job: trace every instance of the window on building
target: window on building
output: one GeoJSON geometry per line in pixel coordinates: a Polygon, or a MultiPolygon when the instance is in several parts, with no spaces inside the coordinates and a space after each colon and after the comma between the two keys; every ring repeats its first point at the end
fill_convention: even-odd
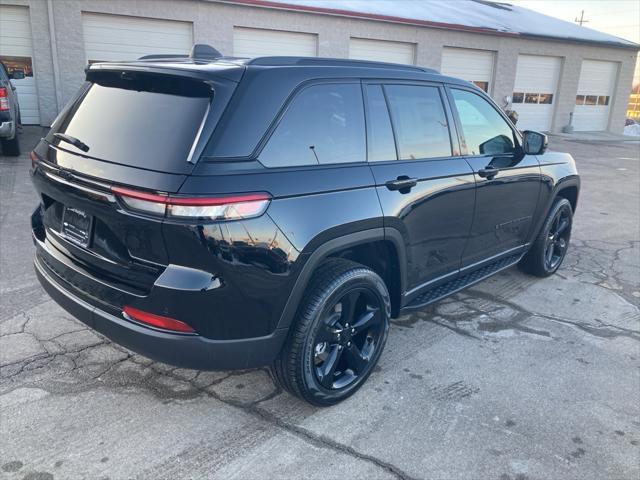
{"type": "Polygon", "coordinates": [[[515,104],[525,103],[530,104],[552,104],[554,95],[550,93],[536,93],[514,92],[512,98],[512,103],[515,104]]]}
{"type": "Polygon", "coordinates": [[[403,160],[444,157],[452,155],[451,144],[447,120],[439,91],[437,87],[408,85],[389,85],[384,87],[389,101],[389,106],[397,140],[399,158],[403,160]]]}
{"type": "Polygon", "coordinates": [[[583,95],[577,95],[576,98],[576,105],[584,105],[585,101],[585,96],[583,95]]]}
{"type": "Polygon", "coordinates": [[[597,98],[599,97],[592,95],[587,95],[585,98],[585,105],[597,105],[597,98]]]}
{"type": "Polygon", "coordinates": [[[294,98],[259,157],[260,161],[267,167],[276,167],[357,162],[365,161],[366,154],[364,113],[361,88],[359,84],[323,84],[309,87],[303,90],[294,98]]]}
{"type": "Polygon", "coordinates": [[[378,161],[397,160],[397,155],[394,137],[387,105],[381,85],[367,85],[367,139],[368,145],[367,152],[369,161],[378,161]]]}
{"type": "Polygon", "coordinates": [[[538,102],[539,94],[535,93],[526,93],[525,96],[525,103],[530,104],[537,104],[538,102]]]}
{"type": "Polygon", "coordinates": [[[467,149],[470,155],[492,155],[513,152],[515,148],[513,132],[505,120],[490,103],[478,95],[467,91],[452,89],[452,95],[461,123],[467,149]]]}
{"type": "Polygon", "coordinates": [[[474,84],[482,90],[488,93],[489,83],[486,81],[473,81],[472,83],[474,84]]]}
{"type": "Polygon", "coordinates": [[[541,93],[539,96],[539,104],[552,104],[553,100],[553,94],[545,93],[541,93]]]}
{"type": "Polygon", "coordinates": [[[600,96],[599,95],[597,104],[603,106],[605,106],[609,104],[609,96],[600,96]]]}

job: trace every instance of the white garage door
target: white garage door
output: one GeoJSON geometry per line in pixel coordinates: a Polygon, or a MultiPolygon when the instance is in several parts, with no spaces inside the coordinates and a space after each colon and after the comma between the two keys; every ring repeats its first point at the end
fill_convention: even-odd
{"type": "Polygon", "coordinates": [[[90,63],[101,61],[133,60],[148,54],[188,54],[193,44],[192,23],[184,22],[102,14],[82,13],[82,21],[86,61],[90,63]]]}
{"type": "Polygon", "coordinates": [[[265,56],[317,56],[317,35],[313,34],[296,32],[238,27],[234,27],[233,34],[233,55],[237,57],[242,57],[251,58],[265,56]]]}
{"type": "Polygon", "coordinates": [[[442,57],[441,73],[450,76],[460,78],[473,83],[488,93],[492,84],[494,65],[494,52],[489,51],[444,47],[442,57]]]}
{"type": "Polygon", "coordinates": [[[557,57],[526,55],[519,55],[517,65],[515,85],[513,96],[513,108],[519,115],[517,125],[520,130],[550,131],[551,127],[561,66],[561,59],[557,57]]]}
{"type": "Polygon", "coordinates": [[[616,62],[584,60],[582,65],[573,120],[573,126],[576,131],[602,131],[607,129],[609,117],[610,102],[616,82],[618,66],[616,62]]]}
{"type": "Polygon", "coordinates": [[[386,41],[356,38],[351,38],[349,46],[349,58],[404,64],[415,64],[415,44],[402,42],[386,41]]]}
{"type": "Polygon", "coordinates": [[[31,28],[28,8],[24,7],[0,5],[0,59],[10,72],[21,69],[25,75],[25,79],[11,80],[17,90],[22,124],[40,124],[36,83],[33,70],[33,58],[31,28]]]}

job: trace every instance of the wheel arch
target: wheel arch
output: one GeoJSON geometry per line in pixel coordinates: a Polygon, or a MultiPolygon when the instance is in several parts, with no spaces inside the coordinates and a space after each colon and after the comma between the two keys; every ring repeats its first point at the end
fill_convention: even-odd
{"type": "MultiPolygon", "coordinates": [[[[567,184],[561,184],[553,197],[552,202],[557,198],[560,197],[567,199],[570,203],[574,214],[576,210],[579,192],[579,186],[578,182],[571,182],[567,184]]],[[[551,208],[551,206],[548,207],[551,208]]]]}
{"type": "Polygon", "coordinates": [[[565,198],[570,202],[574,213],[576,208],[579,195],[580,185],[580,177],[577,175],[572,175],[563,178],[557,182],[548,197],[546,204],[539,215],[537,215],[537,220],[530,239],[531,243],[537,237],[557,198],[565,198]]]}
{"type": "Polygon", "coordinates": [[[371,268],[383,278],[391,296],[392,304],[392,314],[399,314],[401,295],[405,288],[406,276],[406,253],[399,232],[393,233],[380,227],[356,232],[337,237],[325,242],[309,254],[309,258],[305,262],[286,303],[276,328],[288,328],[292,323],[303,295],[317,267],[326,259],[334,257],[350,259],[371,268]],[[385,253],[383,257],[367,258],[367,252],[385,253]]]}

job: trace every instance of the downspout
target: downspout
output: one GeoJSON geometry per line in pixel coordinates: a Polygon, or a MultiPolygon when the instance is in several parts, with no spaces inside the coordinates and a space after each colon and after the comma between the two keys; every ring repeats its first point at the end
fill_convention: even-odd
{"type": "Polygon", "coordinates": [[[62,108],[62,96],[59,66],[56,37],[54,16],[53,7],[53,0],[47,0],[47,7],[49,28],[53,70],[54,78],[54,87],[56,102],[56,116],[62,108]]]}

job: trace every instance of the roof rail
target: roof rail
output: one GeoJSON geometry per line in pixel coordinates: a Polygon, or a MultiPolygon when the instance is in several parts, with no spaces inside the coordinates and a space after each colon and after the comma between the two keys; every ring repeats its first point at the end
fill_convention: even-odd
{"type": "Polygon", "coordinates": [[[148,54],[150,55],[145,55],[138,58],[138,60],[143,60],[162,59],[183,58],[188,58],[188,55],[184,54],[148,54]]]}
{"type": "Polygon", "coordinates": [[[151,60],[162,59],[185,58],[190,58],[196,60],[214,60],[224,57],[219,51],[207,44],[194,44],[189,55],[183,54],[150,54],[139,57],[138,60],[151,60]]]}
{"type": "Polygon", "coordinates": [[[437,70],[418,66],[383,62],[349,59],[334,58],[312,57],[274,56],[252,58],[246,63],[249,65],[272,66],[343,66],[360,67],[379,68],[400,69],[418,71],[429,73],[439,73],[437,70]]]}

